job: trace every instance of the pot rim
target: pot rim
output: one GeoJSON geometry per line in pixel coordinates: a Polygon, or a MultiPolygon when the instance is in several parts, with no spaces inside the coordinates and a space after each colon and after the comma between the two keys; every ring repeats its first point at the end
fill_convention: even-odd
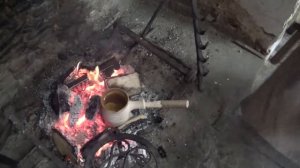
{"type": "Polygon", "coordinates": [[[114,111],[114,113],[117,113],[122,110],[127,106],[129,101],[129,97],[126,91],[122,89],[118,88],[111,88],[109,89],[103,93],[103,95],[101,97],[101,102],[100,102],[103,109],[107,111],[112,111],[110,110],[105,107],[105,98],[109,93],[113,92],[117,92],[123,94],[126,98],[127,103],[126,104],[125,106],[117,111],[114,111]]]}

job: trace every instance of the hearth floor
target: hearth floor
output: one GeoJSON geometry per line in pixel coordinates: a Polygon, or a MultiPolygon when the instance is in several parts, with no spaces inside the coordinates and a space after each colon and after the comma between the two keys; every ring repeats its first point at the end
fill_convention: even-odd
{"type": "MultiPolygon", "coordinates": [[[[187,110],[162,110],[163,122],[150,133],[143,136],[157,147],[161,146],[165,149],[167,156],[162,162],[160,167],[169,167],[194,168],[198,167],[217,168],[277,168],[278,166],[257,151],[252,145],[247,145],[237,133],[237,128],[233,127],[230,119],[235,117],[235,110],[239,103],[250,91],[252,82],[256,73],[263,61],[232,43],[230,38],[216,30],[207,23],[203,23],[204,29],[208,31],[203,37],[203,41],[209,41],[208,47],[204,53],[209,57],[208,66],[210,73],[204,78],[203,91],[199,92],[194,83],[187,83],[179,80],[180,76],[174,69],[162,62],[155,56],[140,46],[134,48],[124,63],[131,64],[140,75],[144,86],[155,92],[174,99],[190,99],[191,108],[187,110]]],[[[146,37],[171,52],[191,67],[195,68],[195,62],[196,58],[192,25],[192,19],[180,16],[169,10],[163,10],[153,25],[153,29],[146,37]]],[[[1,153],[20,161],[20,167],[31,167],[46,168],[55,167],[52,162],[40,153],[29,140],[25,139],[18,129],[11,128],[8,132],[8,137],[1,146],[1,153]]],[[[49,64],[53,72],[64,65],[76,65],[81,56],[65,58],[68,60],[57,59],[57,53],[65,48],[73,48],[76,54],[76,47],[85,41],[79,38],[74,43],[65,38],[63,42],[58,42],[58,35],[51,32],[40,37],[43,42],[35,45],[43,49],[44,58],[31,58],[41,62],[45,59],[46,63],[37,63],[31,60],[28,66],[38,67],[49,64]]],[[[13,71],[5,69],[15,62],[9,59],[5,62],[1,62],[0,83],[0,93],[10,89],[21,95],[34,95],[31,99],[35,100],[40,85],[32,85],[25,89],[22,81],[27,80],[38,81],[49,77],[44,69],[40,68],[41,75],[37,79],[22,73],[17,70],[13,71]],[[19,92],[24,89],[23,93],[19,92]]],[[[143,1],[133,0],[135,2],[122,17],[122,23],[136,32],[140,32],[156,7],[151,4],[147,4],[143,1]]],[[[0,103],[2,112],[7,112],[9,106],[15,107],[16,112],[23,111],[36,113],[40,104],[36,103],[21,104],[21,102],[5,104],[0,103]]],[[[82,28],[76,23],[70,23],[79,33],[82,28]]],[[[96,37],[89,36],[91,41],[97,41],[96,37]]],[[[19,54],[19,57],[26,57],[31,54],[19,54]]],[[[16,102],[18,95],[10,102],[16,102]]],[[[79,35],[75,33],[69,39],[79,35]]],[[[18,115],[25,117],[24,113],[18,115]]],[[[98,25],[93,25],[95,30],[98,25]]]]}

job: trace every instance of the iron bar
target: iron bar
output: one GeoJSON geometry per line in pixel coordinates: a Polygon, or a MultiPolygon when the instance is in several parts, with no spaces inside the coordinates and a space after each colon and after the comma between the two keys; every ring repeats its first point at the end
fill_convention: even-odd
{"type": "Polygon", "coordinates": [[[241,42],[237,40],[232,40],[233,43],[238,46],[250,53],[258,57],[258,58],[263,59],[266,57],[254,49],[247,45],[242,43],[243,42],[241,42]]]}
{"type": "Polygon", "coordinates": [[[205,33],[199,26],[199,17],[197,13],[198,10],[197,5],[197,0],[191,0],[192,2],[192,7],[193,21],[194,33],[196,50],[197,60],[197,86],[199,91],[200,89],[201,91],[202,87],[203,76],[207,75],[208,71],[204,64],[207,60],[208,59],[204,57],[202,51],[203,50],[205,49],[208,43],[204,44],[203,44],[200,36],[204,34],[205,33]]]}
{"type": "Polygon", "coordinates": [[[184,75],[187,76],[190,74],[190,68],[188,67],[170,53],[159,47],[160,46],[155,45],[149,41],[135,33],[128,28],[124,26],[120,25],[118,25],[120,30],[126,34],[141,45],[157,56],[162,60],[184,75]]]}

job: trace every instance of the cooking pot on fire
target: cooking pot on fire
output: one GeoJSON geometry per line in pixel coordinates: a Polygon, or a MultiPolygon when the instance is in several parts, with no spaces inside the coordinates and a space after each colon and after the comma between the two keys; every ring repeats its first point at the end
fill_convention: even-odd
{"type": "Polygon", "coordinates": [[[131,111],[135,109],[159,108],[188,108],[189,106],[189,101],[187,100],[163,100],[159,101],[145,102],[145,100],[135,101],[133,101],[129,100],[129,96],[128,95],[124,90],[117,88],[112,88],[114,89],[110,89],[104,93],[101,99],[101,103],[103,111],[102,110],[103,117],[106,123],[111,126],[113,127],[117,127],[123,124],[130,119],[133,115],[131,111]]]}

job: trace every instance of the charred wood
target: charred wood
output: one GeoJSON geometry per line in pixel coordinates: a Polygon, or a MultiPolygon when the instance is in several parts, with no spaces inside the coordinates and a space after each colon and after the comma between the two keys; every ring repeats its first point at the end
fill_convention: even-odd
{"type": "MultiPolygon", "coordinates": [[[[62,113],[70,110],[70,106],[68,102],[69,98],[70,90],[66,87],[68,86],[63,85],[59,85],[57,91],[57,101],[56,103],[58,103],[58,111],[60,115],[62,113]]],[[[54,104],[56,100],[54,100],[53,101],[54,104]]],[[[53,98],[55,99],[55,97],[53,98]]]]}
{"type": "Polygon", "coordinates": [[[72,162],[76,162],[76,156],[74,155],[75,151],[75,149],[65,138],[60,132],[55,129],[53,129],[52,139],[61,155],[67,158],[71,159],[72,162]]]}
{"type": "Polygon", "coordinates": [[[74,71],[74,67],[70,67],[72,68],[69,68],[66,72],[59,76],[57,81],[59,84],[63,84],[66,78],[74,71]]]}
{"type": "Polygon", "coordinates": [[[86,109],[86,113],[85,117],[90,120],[92,120],[97,112],[100,112],[100,96],[96,95],[95,95],[93,96],[92,96],[88,104],[88,108],[86,109]]]}
{"type": "Polygon", "coordinates": [[[83,82],[87,81],[88,79],[87,75],[83,75],[85,76],[80,77],[77,79],[66,84],[67,87],[71,89],[77,86],[83,82]]]}
{"type": "Polygon", "coordinates": [[[114,71],[115,69],[119,69],[120,67],[119,61],[114,57],[111,57],[111,58],[107,60],[99,65],[99,69],[102,71],[105,76],[106,77],[110,77],[114,71]]]}
{"type": "Polygon", "coordinates": [[[104,74],[105,77],[109,77],[113,74],[114,70],[118,70],[120,67],[119,60],[118,60],[114,57],[110,57],[109,59],[105,60],[101,63],[97,65],[98,64],[90,65],[86,65],[82,64],[81,63],[80,68],[86,69],[90,71],[94,70],[96,66],[98,66],[100,71],[104,74]]]}

